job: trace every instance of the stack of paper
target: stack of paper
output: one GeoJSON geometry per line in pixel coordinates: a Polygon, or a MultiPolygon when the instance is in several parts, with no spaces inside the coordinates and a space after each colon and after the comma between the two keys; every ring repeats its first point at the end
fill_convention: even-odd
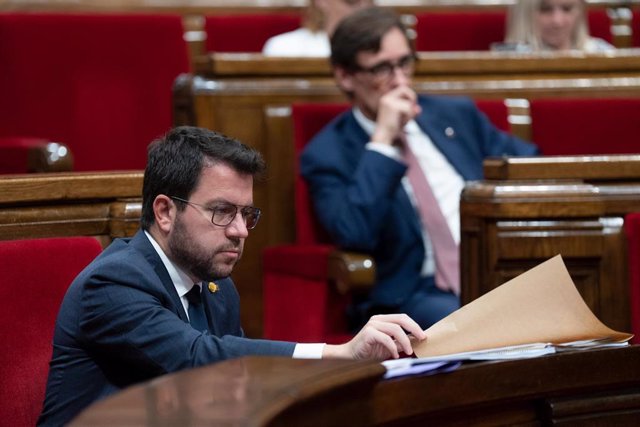
{"type": "Polygon", "coordinates": [[[408,359],[402,362],[388,362],[388,369],[403,368],[408,364],[415,365],[428,362],[462,360],[491,360],[533,357],[565,350],[627,345],[633,335],[612,330],[600,322],[590,310],[579,294],[559,254],[466,305],[426,330],[427,340],[413,345],[417,359],[408,359]]]}

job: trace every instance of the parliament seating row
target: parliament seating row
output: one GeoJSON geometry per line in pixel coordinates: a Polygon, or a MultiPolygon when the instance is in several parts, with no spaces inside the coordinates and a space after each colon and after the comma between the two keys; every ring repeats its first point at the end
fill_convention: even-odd
{"type": "MultiPolygon", "coordinates": [[[[10,147],[0,162],[3,173],[29,171],[138,169],[143,167],[147,143],[171,127],[171,86],[175,78],[190,69],[187,51],[179,15],[164,14],[160,15],[1,13],[0,18],[0,62],[3,66],[0,89],[4,95],[0,101],[0,146],[10,147]],[[92,140],[91,146],[78,142],[92,140]],[[39,72],[43,66],[47,72],[39,72]]],[[[218,16],[207,27],[214,35],[207,39],[211,49],[226,49],[216,44],[216,40],[234,43],[233,49],[250,50],[258,46],[248,33],[260,33],[264,38],[262,23],[272,32],[282,23],[273,17],[251,21],[258,15],[245,15],[248,26],[239,27],[237,16],[218,16]],[[233,37],[233,29],[240,31],[240,36],[233,37]]],[[[295,26],[299,19],[296,15],[283,15],[283,24],[289,29],[295,26]]]]}
{"type": "MultiPolygon", "coordinates": [[[[431,12],[419,12],[406,19],[411,22],[415,46],[418,51],[462,51],[489,50],[492,44],[504,41],[506,29],[506,9],[501,10],[479,11],[462,10],[431,12]]],[[[269,37],[292,30],[300,26],[300,16],[293,14],[273,14],[208,15],[204,17],[204,31],[207,52],[260,52],[264,44],[269,37]]],[[[621,14],[616,11],[609,12],[604,9],[591,9],[588,14],[590,31],[593,36],[601,38],[619,47],[629,47],[629,40],[619,40],[616,36],[620,31],[620,18],[612,19],[610,14],[621,14]]],[[[625,22],[626,32],[628,36],[631,26],[630,22],[625,22]]],[[[622,14],[629,19],[630,13],[622,14]]]]}
{"type": "MultiPolygon", "coordinates": [[[[195,75],[184,75],[175,85],[174,102],[176,124],[204,126],[238,138],[263,153],[269,167],[268,179],[255,185],[254,200],[264,211],[264,225],[253,230],[243,260],[233,272],[243,299],[243,325],[250,336],[262,336],[264,301],[262,279],[263,275],[262,250],[269,246],[295,242],[294,176],[295,159],[291,131],[291,105],[296,102],[345,102],[344,95],[337,89],[326,60],[292,58],[288,59],[265,58],[260,55],[226,53],[206,55],[196,64],[195,75]]],[[[635,50],[618,50],[612,55],[508,55],[491,52],[468,52],[458,53],[420,52],[413,81],[416,91],[423,93],[472,96],[476,99],[485,99],[602,98],[640,98],[640,57],[635,50]]],[[[531,116],[527,113],[524,117],[510,124],[513,132],[523,136],[520,132],[531,127],[521,120],[531,116]]],[[[519,116],[514,106],[514,118],[519,116]]]]}

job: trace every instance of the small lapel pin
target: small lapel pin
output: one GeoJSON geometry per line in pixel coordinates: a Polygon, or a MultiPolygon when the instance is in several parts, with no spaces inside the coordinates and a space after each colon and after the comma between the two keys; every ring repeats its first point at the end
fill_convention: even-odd
{"type": "Polygon", "coordinates": [[[213,282],[209,282],[208,285],[208,290],[212,293],[216,293],[219,289],[218,285],[213,282]]]}
{"type": "Polygon", "coordinates": [[[452,138],[455,136],[455,132],[453,128],[451,127],[447,127],[444,132],[445,134],[448,138],[452,138]]]}

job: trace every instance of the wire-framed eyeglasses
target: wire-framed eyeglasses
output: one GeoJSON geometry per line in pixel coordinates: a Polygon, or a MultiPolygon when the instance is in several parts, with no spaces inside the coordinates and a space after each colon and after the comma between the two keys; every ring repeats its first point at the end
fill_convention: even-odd
{"type": "Polygon", "coordinates": [[[354,71],[364,72],[368,73],[378,80],[386,80],[392,77],[396,68],[400,69],[407,77],[412,72],[416,61],[416,56],[412,53],[404,56],[394,62],[388,61],[381,62],[370,67],[364,67],[357,65],[354,71]]]}
{"type": "Polygon", "coordinates": [[[189,201],[175,196],[170,196],[171,199],[185,203],[189,205],[197,206],[211,213],[211,222],[217,226],[225,227],[232,223],[238,212],[240,212],[247,229],[254,229],[259,221],[261,214],[261,209],[251,206],[241,206],[228,203],[220,203],[213,206],[207,206],[189,201]]]}

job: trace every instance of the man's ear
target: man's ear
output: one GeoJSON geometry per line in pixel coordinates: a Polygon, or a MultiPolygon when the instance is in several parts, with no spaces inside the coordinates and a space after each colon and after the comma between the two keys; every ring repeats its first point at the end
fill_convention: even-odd
{"type": "Polygon", "coordinates": [[[167,233],[171,230],[177,215],[177,208],[172,199],[165,195],[160,194],[154,199],[153,208],[155,218],[155,222],[158,228],[165,233],[167,233]]]}
{"type": "Polygon", "coordinates": [[[353,78],[354,78],[352,73],[348,72],[343,68],[337,65],[334,69],[334,78],[339,88],[344,92],[348,94],[353,92],[353,78]]]}

